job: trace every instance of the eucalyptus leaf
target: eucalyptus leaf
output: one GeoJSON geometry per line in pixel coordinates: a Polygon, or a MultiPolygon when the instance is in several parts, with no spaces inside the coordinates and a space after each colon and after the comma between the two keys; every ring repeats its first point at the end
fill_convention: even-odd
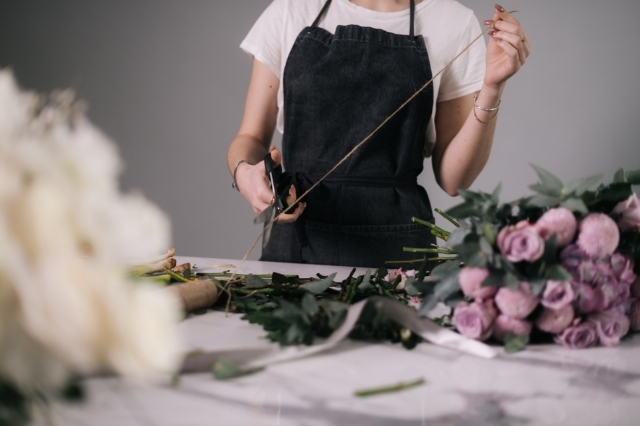
{"type": "Polygon", "coordinates": [[[314,294],[320,294],[327,290],[334,283],[333,279],[334,279],[337,273],[333,273],[323,279],[318,281],[314,281],[300,285],[300,288],[310,292],[314,294]]]}
{"type": "Polygon", "coordinates": [[[625,173],[623,168],[619,168],[614,175],[613,181],[614,183],[618,183],[625,182],[625,173]]]}
{"type": "Polygon", "coordinates": [[[502,188],[502,184],[500,183],[499,183],[492,193],[491,196],[491,202],[495,205],[497,205],[499,202],[499,196],[502,188]]]}
{"type": "Polygon", "coordinates": [[[310,293],[305,293],[301,301],[302,309],[309,315],[316,315],[319,311],[319,306],[317,302],[315,297],[310,293]]]}
{"type": "Polygon", "coordinates": [[[458,189],[458,194],[464,199],[468,201],[476,201],[480,202],[485,201],[486,197],[481,193],[462,189],[458,189]]]}
{"type": "Polygon", "coordinates": [[[544,195],[535,195],[531,197],[527,200],[527,205],[544,208],[549,207],[553,207],[558,205],[558,199],[544,195]]]}
{"type": "Polygon", "coordinates": [[[627,172],[626,176],[627,182],[628,182],[633,185],[640,185],[640,170],[637,170],[633,171],[627,172]]]}
{"type": "Polygon", "coordinates": [[[504,338],[505,348],[505,353],[514,353],[523,350],[529,342],[529,336],[527,335],[522,336],[518,336],[512,333],[507,333],[504,338]]]}
{"type": "Polygon", "coordinates": [[[493,254],[493,250],[492,246],[487,239],[488,238],[481,238],[479,242],[480,242],[480,248],[484,254],[489,255],[493,254]]]}
{"type": "Polygon", "coordinates": [[[273,271],[272,276],[272,282],[275,284],[283,285],[284,284],[296,284],[300,281],[298,276],[287,276],[273,271]]]}
{"type": "Polygon", "coordinates": [[[558,281],[569,281],[574,280],[572,276],[565,268],[558,264],[550,264],[546,269],[546,278],[551,280],[558,281]]]}
{"type": "Polygon", "coordinates": [[[449,209],[446,213],[450,216],[457,219],[464,219],[478,214],[478,208],[472,203],[466,202],[455,206],[449,209]]]}
{"type": "Polygon", "coordinates": [[[505,285],[505,272],[500,270],[490,270],[489,275],[482,281],[481,287],[501,287],[505,285]]]}
{"type": "Polygon", "coordinates": [[[431,272],[431,276],[438,276],[442,274],[447,274],[452,271],[454,271],[460,268],[460,260],[451,260],[446,262],[442,263],[434,268],[431,272]]]}
{"type": "Polygon", "coordinates": [[[562,192],[566,195],[573,193],[578,196],[580,196],[587,190],[596,183],[601,180],[603,176],[601,175],[596,175],[574,181],[571,182],[564,187],[562,192]]]}
{"type": "Polygon", "coordinates": [[[539,278],[537,279],[530,279],[529,282],[530,288],[533,294],[533,295],[538,296],[541,294],[545,287],[547,280],[543,278],[539,278]]]}
{"type": "Polygon", "coordinates": [[[433,294],[426,296],[418,312],[418,316],[424,316],[436,306],[438,302],[446,300],[454,293],[460,291],[460,288],[458,280],[458,275],[459,271],[453,271],[438,282],[434,288],[433,294]]]}
{"type": "Polygon", "coordinates": [[[519,289],[520,281],[517,276],[511,273],[507,272],[504,276],[504,282],[505,286],[506,286],[513,291],[517,291],[519,289]]]}
{"type": "Polygon", "coordinates": [[[563,185],[561,180],[553,174],[542,168],[533,164],[530,165],[535,171],[539,178],[542,184],[548,187],[556,189],[558,193],[562,189],[563,185]]]}
{"type": "Polygon", "coordinates": [[[568,209],[574,212],[578,212],[584,214],[588,214],[588,209],[584,202],[579,198],[567,198],[560,203],[560,206],[568,209]]]}
{"type": "Polygon", "coordinates": [[[632,195],[632,189],[631,187],[632,183],[628,182],[622,183],[613,183],[602,188],[597,192],[596,197],[596,201],[606,201],[617,202],[625,200],[632,195]]]}
{"type": "Polygon", "coordinates": [[[540,194],[551,197],[556,197],[560,196],[561,190],[556,189],[555,187],[551,187],[543,184],[534,184],[529,186],[530,189],[540,194]]]}
{"type": "Polygon", "coordinates": [[[265,280],[258,276],[252,274],[248,274],[246,278],[246,287],[249,289],[258,289],[265,288],[269,286],[269,283],[265,280]]]}
{"type": "Polygon", "coordinates": [[[472,232],[466,228],[458,228],[452,233],[447,241],[447,245],[450,247],[455,247],[463,243],[467,236],[472,232]]]}

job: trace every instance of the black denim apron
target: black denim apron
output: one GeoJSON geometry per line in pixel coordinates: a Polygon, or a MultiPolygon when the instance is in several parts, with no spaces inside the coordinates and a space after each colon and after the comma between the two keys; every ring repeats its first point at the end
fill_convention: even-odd
{"type": "MultiPolygon", "coordinates": [[[[378,29],[353,25],[338,26],[334,35],[316,25],[330,4],[328,0],[313,24],[299,34],[288,57],[283,76],[285,127],[282,150],[286,171],[295,175],[300,189],[306,190],[390,115],[433,75],[423,37],[414,35],[413,27],[415,4],[411,0],[409,35],[394,34],[378,29]]],[[[417,184],[417,177],[423,169],[426,128],[432,112],[433,90],[430,85],[406,106],[334,172],[308,195],[306,211],[295,224],[274,225],[269,243],[263,250],[261,260],[270,261],[376,267],[385,266],[386,261],[422,258],[419,254],[403,252],[403,247],[430,247],[436,240],[425,226],[411,223],[412,216],[434,221],[426,190],[417,184]]]]}

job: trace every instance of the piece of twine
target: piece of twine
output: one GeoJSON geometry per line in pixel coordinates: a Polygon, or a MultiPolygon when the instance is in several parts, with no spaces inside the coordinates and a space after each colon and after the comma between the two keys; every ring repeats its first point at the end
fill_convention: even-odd
{"type": "MultiPolygon", "coordinates": [[[[363,145],[372,137],[390,120],[425,89],[441,74],[446,70],[463,54],[477,41],[493,28],[489,26],[476,37],[461,51],[428,81],[413,94],[383,121],[368,135],[351,149],[344,157],[323,176],[286,208],[277,215],[273,221],[266,223],[256,239],[249,248],[232,274],[230,281],[232,281],[238,271],[245,262],[250,254],[263,236],[265,232],[269,229],[276,223],[279,216],[292,210],[297,203],[305,197],[341,165],[348,159],[363,145]]],[[[227,312],[228,309],[231,297],[227,304],[227,312]]],[[[516,10],[508,13],[514,13],[519,12],[516,10]]]]}

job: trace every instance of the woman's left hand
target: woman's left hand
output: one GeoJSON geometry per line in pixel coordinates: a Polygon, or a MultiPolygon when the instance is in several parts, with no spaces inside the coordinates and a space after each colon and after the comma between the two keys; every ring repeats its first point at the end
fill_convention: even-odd
{"type": "Polygon", "coordinates": [[[497,4],[495,6],[496,11],[492,20],[484,21],[484,24],[493,27],[489,33],[490,39],[487,49],[487,66],[485,76],[484,85],[490,87],[498,88],[503,85],[506,81],[518,71],[525,62],[530,53],[530,41],[520,24],[520,22],[501,6],[497,4]]]}

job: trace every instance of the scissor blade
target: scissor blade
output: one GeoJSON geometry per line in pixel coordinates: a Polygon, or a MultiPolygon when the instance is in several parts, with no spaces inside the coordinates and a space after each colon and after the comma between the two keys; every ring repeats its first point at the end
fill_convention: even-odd
{"type": "Polygon", "coordinates": [[[270,239],[272,229],[275,224],[276,213],[276,209],[275,208],[271,208],[271,216],[265,224],[266,229],[265,230],[263,236],[263,249],[266,247],[270,239]]]}
{"type": "Polygon", "coordinates": [[[273,212],[275,208],[273,205],[266,207],[257,217],[254,218],[254,224],[257,224],[262,223],[267,221],[273,217],[273,212]]]}

